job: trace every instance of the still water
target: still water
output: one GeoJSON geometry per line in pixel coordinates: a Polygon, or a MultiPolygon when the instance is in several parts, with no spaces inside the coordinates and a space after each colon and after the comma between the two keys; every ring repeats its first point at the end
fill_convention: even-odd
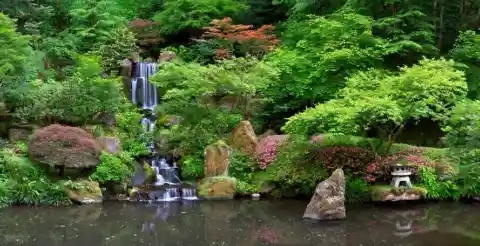
{"type": "Polygon", "coordinates": [[[408,245],[431,246],[480,246],[480,205],[456,204],[442,204],[395,206],[362,205],[347,208],[347,220],[331,222],[316,222],[301,220],[307,201],[245,201],[193,201],[158,204],[129,204],[111,203],[73,207],[54,208],[46,207],[14,207],[0,210],[0,245],[5,246],[25,245],[30,246],[97,246],[111,245],[119,246],[154,245],[176,246],[210,246],[299,245],[334,246],[338,245],[367,246],[387,245],[392,246],[408,245]]]}

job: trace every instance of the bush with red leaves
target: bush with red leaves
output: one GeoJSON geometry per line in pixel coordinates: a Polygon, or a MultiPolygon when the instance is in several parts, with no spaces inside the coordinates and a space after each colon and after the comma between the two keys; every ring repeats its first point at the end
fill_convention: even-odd
{"type": "Polygon", "coordinates": [[[356,175],[363,175],[364,172],[368,163],[372,162],[375,158],[373,153],[369,150],[358,147],[353,147],[336,146],[332,147],[322,147],[314,148],[311,152],[309,157],[311,162],[320,163],[328,170],[331,172],[338,168],[342,168],[345,173],[356,175]]]}
{"type": "Polygon", "coordinates": [[[202,37],[205,38],[211,38],[219,40],[223,40],[244,45],[247,52],[248,53],[256,55],[264,54],[267,52],[272,51],[275,47],[279,45],[280,41],[276,36],[274,31],[275,27],[271,25],[264,25],[256,29],[251,25],[232,24],[234,23],[230,17],[225,17],[226,18],[211,20],[210,26],[202,28],[206,31],[205,32],[202,37]]]}
{"type": "Polygon", "coordinates": [[[282,144],[283,144],[288,137],[287,135],[271,135],[273,136],[268,136],[260,140],[257,146],[256,153],[257,156],[260,162],[260,167],[261,169],[265,169],[271,162],[275,160],[278,148],[282,144]]]}
{"type": "Polygon", "coordinates": [[[406,150],[399,152],[397,154],[389,156],[379,158],[368,165],[365,174],[365,179],[369,182],[374,182],[378,180],[387,181],[391,179],[390,175],[392,170],[392,165],[399,164],[411,166],[410,167],[413,176],[416,176],[418,173],[419,167],[424,166],[433,167],[436,163],[426,160],[422,155],[425,149],[419,148],[411,148],[406,150]]]}
{"type": "Polygon", "coordinates": [[[81,128],[54,124],[38,130],[31,136],[28,145],[28,152],[29,156],[33,161],[54,166],[63,166],[69,168],[77,168],[92,167],[99,164],[99,158],[101,151],[93,136],[81,128]]]}

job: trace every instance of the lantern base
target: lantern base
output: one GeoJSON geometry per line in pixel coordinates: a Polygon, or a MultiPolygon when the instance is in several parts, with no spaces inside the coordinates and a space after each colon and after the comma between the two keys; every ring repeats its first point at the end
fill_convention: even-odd
{"type": "Polygon", "coordinates": [[[396,176],[397,177],[393,177],[391,183],[392,186],[397,188],[401,186],[399,185],[403,182],[405,183],[406,187],[411,188],[414,186],[411,184],[410,177],[408,176],[404,176],[400,177],[396,176]]]}

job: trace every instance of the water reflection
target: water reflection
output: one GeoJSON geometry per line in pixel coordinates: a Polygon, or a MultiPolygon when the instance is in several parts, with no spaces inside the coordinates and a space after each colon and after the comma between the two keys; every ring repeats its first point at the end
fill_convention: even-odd
{"type": "Polygon", "coordinates": [[[126,246],[137,245],[193,245],[197,246],[226,245],[318,245],[322,246],[359,245],[388,245],[392,246],[409,245],[433,246],[446,245],[480,246],[480,216],[477,205],[446,204],[400,207],[370,206],[349,207],[347,211],[347,220],[321,223],[300,219],[307,202],[297,201],[220,201],[216,202],[194,201],[148,204],[111,204],[58,208],[42,207],[38,208],[18,207],[0,210],[0,245],[54,245],[87,245],[91,246],[104,245],[126,246]]]}

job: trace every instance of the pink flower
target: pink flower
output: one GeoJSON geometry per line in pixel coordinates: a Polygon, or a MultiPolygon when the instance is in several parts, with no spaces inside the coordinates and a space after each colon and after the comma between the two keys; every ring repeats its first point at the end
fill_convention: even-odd
{"type": "Polygon", "coordinates": [[[278,147],[282,144],[284,143],[288,136],[286,135],[271,135],[273,136],[268,136],[260,140],[256,150],[256,154],[260,162],[260,167],[261,169],[265,169],[269,164],[275,160],[277,152],[278,147]]]}

